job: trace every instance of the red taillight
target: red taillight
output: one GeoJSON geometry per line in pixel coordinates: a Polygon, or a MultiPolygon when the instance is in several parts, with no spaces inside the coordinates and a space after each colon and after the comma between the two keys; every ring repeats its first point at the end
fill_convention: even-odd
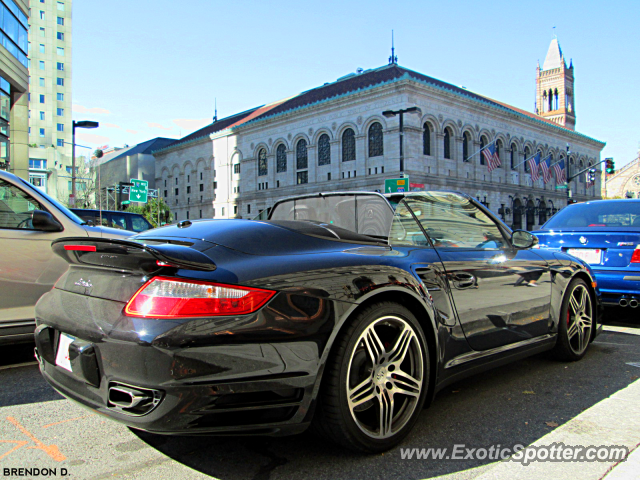
{"type": "Polygon", "coordinates": [[[64,249],[68,251],[82,251],[95,252],[96,250],[96,246],[94,245],[64,245],[64,249]]]}
{"type": "Polygon", "coordinates": [[[213,316],[228,315],[240,315],[254,312],[263,306],[276,292],[273,291],[241,286],[219,284],[192,280],[186,280],[164,277],[154,277],[138,290],[127,304],[124,311],[126,315],[137,317],[172,318],[213,316]]]}
{"type": "Polygon", "coordinates": [[[638,245],[635,249],[632,255],[630,263],[640,263],[640,245],[638,245]]]}

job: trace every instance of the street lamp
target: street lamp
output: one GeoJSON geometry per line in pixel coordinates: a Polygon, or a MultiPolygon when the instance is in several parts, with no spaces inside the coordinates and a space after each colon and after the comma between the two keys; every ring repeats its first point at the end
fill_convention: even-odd
{"type": "Polygon", "coordinates": [[[72,187],[72,192],[70,196],[70,205],[75,207],[76,189],[76,170],[75,147],[75,128],[85,128],[89,129],[98,127],[100,123],[93,121],[72,121],[72,187]]]}
{"type": "Polygon", "coordinates": [[[382,112],[382,115],[387,118],[392,118],[399,114],[399,119],[400,153],[400,172],[404,172],[404,165],[403,142],[403,117],[404,113],[415,113],[419,115],[422,113],[420,107],[415,106],[404,109],[396,110],[387,110],[382,112]]]}

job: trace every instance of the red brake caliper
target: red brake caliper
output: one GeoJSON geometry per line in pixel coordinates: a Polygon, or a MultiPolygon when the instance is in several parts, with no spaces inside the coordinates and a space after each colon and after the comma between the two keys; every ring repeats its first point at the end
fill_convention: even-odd
{"type": "Polygon", "coordinates": [[[570,311],[568,311],[567,314],[567,325],[571,324],[570,323],[570,311]]]}

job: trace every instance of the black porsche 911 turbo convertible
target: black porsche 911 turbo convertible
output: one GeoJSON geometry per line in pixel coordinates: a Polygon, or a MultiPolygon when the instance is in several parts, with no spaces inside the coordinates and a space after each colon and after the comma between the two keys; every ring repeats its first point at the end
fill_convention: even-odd
{"type": "Polygon", "coordinates": [[[511,231],[487,209],[463,193],[435,192],[406,193],[394,210],[382,195],[365,191],[309,195],[280,201],[271,209],[268,220],[224,220],[186,221],[122,240],[67,238],[53,242],[53,250],[70,264],[69,270],[37,304],[36,352],[44,378],[63,395],[131,427],[161,434],[244,434],[281,435],[301,432],[310,426],[346,447],[366,452],[381,452],[397,444],[410,432],[425,404],[429,404],[438,390],[462,377],[546,350],[563,360],[580,360],[596,335],[601,310],[598,289],[588,265],[563,253],[535,249],[537,238],[526,231],[511,231]]]}

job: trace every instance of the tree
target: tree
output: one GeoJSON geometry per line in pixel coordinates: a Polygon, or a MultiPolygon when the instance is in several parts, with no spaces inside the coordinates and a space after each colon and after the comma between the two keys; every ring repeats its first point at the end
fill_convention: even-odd
{"type": "Polygon", "coordinates": [[[172,215],[169,206],[165,203],[163,199],[149,198],[147,204],[137,205],[129,205],[127,211],[129,212],[142,214],[154,227],[160,226],[172,221],[172,215]],[[158,204],[160,211],[160,225],[158,225],[158,204]]]}

